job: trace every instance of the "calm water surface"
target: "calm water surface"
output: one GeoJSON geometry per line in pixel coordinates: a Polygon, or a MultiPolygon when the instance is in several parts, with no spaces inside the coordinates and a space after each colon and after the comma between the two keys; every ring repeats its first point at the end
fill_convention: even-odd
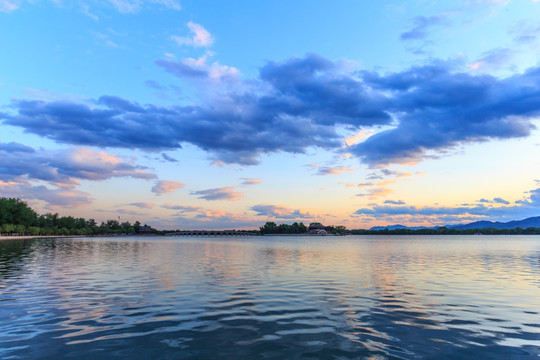
{"type": "Polygon", "coordinates": [[[102,359],[115,358],[138,359],[312,359],[540,359],[540,236],[436,236],[415,236],[266,237],[160,237],[26,240],[0,241],[0,359],[102,359]]]}

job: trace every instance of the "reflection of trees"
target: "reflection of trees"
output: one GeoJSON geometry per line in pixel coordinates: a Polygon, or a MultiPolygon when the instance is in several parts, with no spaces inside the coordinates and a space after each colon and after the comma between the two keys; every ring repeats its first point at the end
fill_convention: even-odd
{"type": "Polygon", "coordinates": [[[24,268],[27,259],[31,257],[37,240],[33,239],[27,239],[23,240],[16,239],[12,240],[0,240],[0,280],[4,280],[9,278],[18,277],[18,275],[24,268]]]}

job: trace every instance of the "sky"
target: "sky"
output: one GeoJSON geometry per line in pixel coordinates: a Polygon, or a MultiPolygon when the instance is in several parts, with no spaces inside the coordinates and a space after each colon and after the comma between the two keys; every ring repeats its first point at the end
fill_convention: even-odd
{"type": "Polygon", "coordinates": [[[482,220],[509,221],[540,215],[540,0],[385,1],[253,0],[224,1],[190,0],[0,0],[0,196],[21,198],[40,213],[56,212],[64,216],[144,222],[158,229],[254,229],[271,220],[277,223],[314,222],[360,230],[382,225],[437,226],[482,220]]]}

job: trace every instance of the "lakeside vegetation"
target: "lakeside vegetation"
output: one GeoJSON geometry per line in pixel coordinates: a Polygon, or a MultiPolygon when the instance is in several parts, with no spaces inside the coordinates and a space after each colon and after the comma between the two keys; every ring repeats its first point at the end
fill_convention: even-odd
{"type": "MultiPolygon", "coordinates": [[[[0,236],[15,235],[49,236],[54,235],[82,235],[91,236],[95,235],[146,234],[152,234],[165,235],[176,230],[156,230],[146,224],[142,225],[138,220],[132,224],[127,221],[110,220],[104,221],[99,224],[93,219],[75,218],[71,216],[61,216],[57,213],[48,213],[40,215],[20,199],[12,198],[0,198],[0,236]]],[[[343,226],[326,226],[320,223],[311,223],[307,226],[301,222],[295,222],[291,224],[277,224],[273,222],[266,222],[257,232],[262,235],[283,234],[352,235],[472,235],[476,234],[489,235],[540,235],[540,227],[536,227],[504,229],[493,228],[471,229],[459,229],[444,227],[420,229],[410,229],[406,228],[374,230],[357,229],[349,230],[343,226]]]]}
{"type": "Polygon", "coordinates": [[[293,223],[292,225],[282,224],[277,225],[272,222],[267,222],[260,230],[260,234],[302,234],[309,233],[309,229],[313,227],[317,228],[321,228],[331,235],[423,235],[540,235],[540,228],[536,227],[532,227],[524,228],[518,227],[510,229],[487,228],[477,229],[458,229],[445,227],[418,229],[387,229],[377,230],[355,229],[349,230],[342,226],[325,226],[319,223],[311,223],[308,228],[302,223],[293,223]]]}
{"type": "Polygon", "coordinates": [[[305,234],[313,231],[314,229],[323,230],[328,234],[337,235],[344,235],[347,233],[347,229],[343,226],[325,226],[320,223],[311,223],[308,227],[301,222],[299,223],[295,222],[291,225],[285,224],[277,224],[273,222],[266,222],[264,226],[260,227],[259,231],[261,235],[270,234],[305,234]]]}
{"type": "Polygon", "coordinates": [[[48,213],[40,215],[30,207],[22,200],[14,198],[0,198],[0,235],[30,235],[37,236],[41,235],[45,236],[56,235],[86,235],[90,236],[95,235],[130,234],[141,233],[157,233],[158,231],[145,224],[143,225],[137,220],[133,225],[129,222],[120,222],[116,220],[107,220],[99,224],[93,219],[75,218],[71,216],[60,216],[56,213],[48,213]]]}

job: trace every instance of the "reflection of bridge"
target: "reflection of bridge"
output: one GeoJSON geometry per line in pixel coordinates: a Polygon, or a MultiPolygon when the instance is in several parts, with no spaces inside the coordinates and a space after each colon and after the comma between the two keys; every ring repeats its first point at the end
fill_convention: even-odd
{"type": "Polygon", "coordinates": [[[248,231],[226,230],[181,230],[183,231],[178,231],[166,234],[168,236],[257,236],[261,234],[254,231],[248,231]]]}

